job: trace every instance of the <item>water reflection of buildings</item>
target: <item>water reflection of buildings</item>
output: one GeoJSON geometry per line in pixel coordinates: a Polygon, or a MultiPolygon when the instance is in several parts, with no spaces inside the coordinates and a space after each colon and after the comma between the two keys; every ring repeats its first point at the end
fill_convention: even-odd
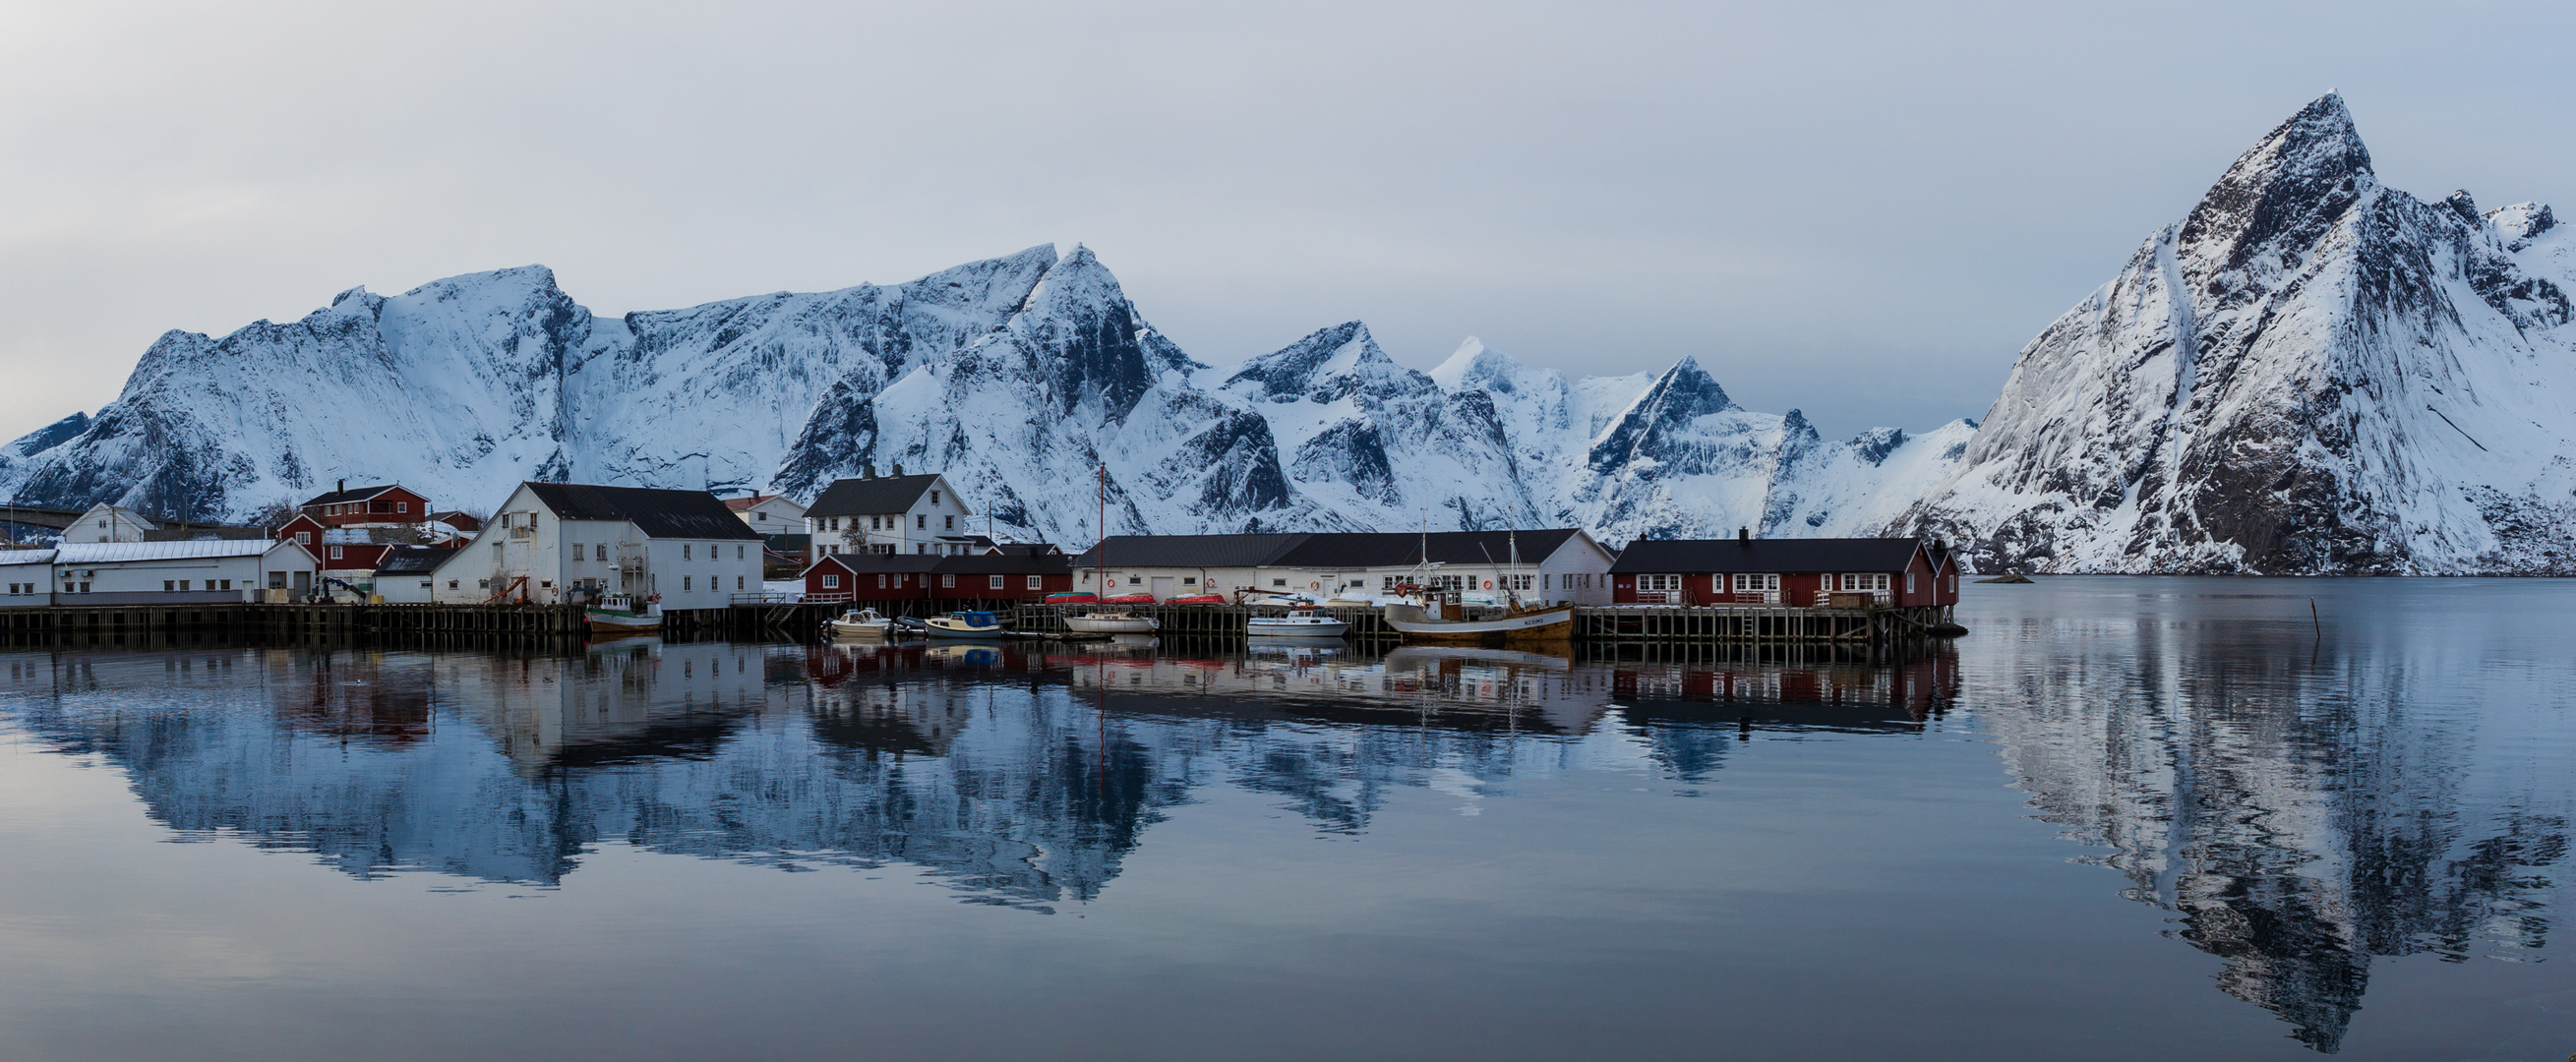
{"type": "MultiPolygon", "coordinates": [[[[2041,817],[2111,851],[2097,860],[2129,878],[2127,897],[2175,912],[2178,938],[2224,960],[2220,988],[2281,1017],[2301,1043],[2335,1053],[2362,1001],[2374,957],[2430,954],[2456,963],[2483,954],[2511,960],[2538,950],[2548,928],[2547,898],[2570,843],[2564,779],[2506,766],[2482,729],[2500,704],[2446,714],[2438,676],[2462,674],[2460,663],[2421,660],[2403,644],[2356,660],[2314,662],[2312,645],[2252,646],[2217,641],[2237,634],[2227,625],[2124,623],[2084,631],[2092,651],[2075,661],[2043,649],[1971,697],[2007,709],[1982,713],[2041,817]]],[[[2532,690],[2534,703],[2551,703],[2552,691],[2532,690]]]]}
{"type": "Polygon", "coordinates": [[[1643,749],[1643,766],[1697,782],[1748,725],[1910,729],[1925,716],[1901,694],[1908,679],[1839,670],[1580,665],[1541,653],[1401,650],[1381,656],[1310,646],[1262,646],[1228,659],[1172,658],[1153,645],[800,647],[642,641],[568,657],[494,653],[214,649],[4,656],[8,710],[57,748],[94,753],[124,769],[153,816],[183,832],[223,831],[271,848],[312,852],[353,876],[422,869],[497,882],[557,882],[599,843],[769,865],[917,865],[981,901],[1036,906],[1097,896],[1153,822],[1209,784],[1271,794],[1324,832],[1361,831],[1395,788],[1485,784],[1566,769],[1563,748],[1596,738],[1643,749]]]}

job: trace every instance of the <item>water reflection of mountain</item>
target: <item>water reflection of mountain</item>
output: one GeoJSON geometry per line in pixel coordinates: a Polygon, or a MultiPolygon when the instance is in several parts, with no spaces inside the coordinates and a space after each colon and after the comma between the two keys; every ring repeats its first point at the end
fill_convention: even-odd
{"type": "Polygon", "coordinates": [[[582,656],[242,649],[4,657],[10,710],[56,748],[96,755],[124,770],[153,816],[179,831],[235,833],[265,847],[311,852],[356,877],[422,869],[496,882],[557,882],[599,843],[782,867],[918,865],[981,901],[1035,906],[1096,896],[1154,821],[1208,784],[1273,795],[1322,832],[1362,831],[1396,786],[1483,785],[1580,766],[1587,741],[1601,746],[1602,764],[1697,782],[1716,769],[1746,726],[1910,729],[1927,709],[1903,691],[1948,680],[1948,663],[1921,672],[1579,665],[1546,655],[1468,649],[1360,655],[1333,646],[1263,646],[1225,660],[1163,657],[1152,644],[1085,647],[900,646],[852,648],[646,642],[600,647],[582,656]]]}
{"type": "MultiPolygon", "coordinates": [[[[2475,673],[2476,665],[2427,660],[2402,641],[2345,660],[2314,661],[2310,643],[2250,646],[2231,625],[2130,622],[2090,626],[2088,659],[2068,661],[2031,639],[2035,652],[1971,699],[2004,707],[1983,715],[2042,817],[2112,851],[2099,860],[2129,877],[2128,897],[2176,912],[2176,936],[2225,960],[2220,987],[2281,1017],[2303,1044],[2333,1054],[2361,1003],[2374,957],[2431,954],[2456,963],[2482,954],[2511,959],[2538,950],[2549,927],[2546,899],[2570,843],[2564,778],[2535,774],[2479,729],[2510,711],[2443,711],[2439,676],[2475,673]]],[[[2531,689],[2532,704],[2554,704],[2555,691],[2531,689]]]]}

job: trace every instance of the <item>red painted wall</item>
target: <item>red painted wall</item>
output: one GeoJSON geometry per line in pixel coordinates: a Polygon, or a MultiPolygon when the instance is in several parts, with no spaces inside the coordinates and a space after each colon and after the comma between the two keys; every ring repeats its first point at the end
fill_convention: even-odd
{"type": "Polygon", "coordinates": [[[367,501],[347,503],[339,506],[316,506],[304,512],[326,526],[342,526],[372,523],[412,523],[424,521],[429,511],[428,500],[399,486],[382,493],[367,501]],[[332,508],[351,510],[337,513],[328,512],[332,508]]]}

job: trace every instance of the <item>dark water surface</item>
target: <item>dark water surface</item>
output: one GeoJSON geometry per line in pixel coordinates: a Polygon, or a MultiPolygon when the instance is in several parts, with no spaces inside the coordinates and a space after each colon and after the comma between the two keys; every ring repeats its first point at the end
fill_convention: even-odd
{"type": "Polygon", "coordinates": [[[0,648],[0,1056],[10,1059],[1319,1058],[2565,1058],[2576,1049],[2576,962],[2566,930],[2576,789],[2576,584],[2549,580],[2062,579],[1971,590],[1955,652],[1910,664],[1582,662],[1504,652],[1032,647],[879,650],[643,641],[576,654],[196,647],[0,648]]]}

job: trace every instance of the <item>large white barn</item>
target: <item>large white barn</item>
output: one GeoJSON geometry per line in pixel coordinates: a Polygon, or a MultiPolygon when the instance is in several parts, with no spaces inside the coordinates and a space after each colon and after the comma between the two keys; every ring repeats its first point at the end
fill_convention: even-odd
{"type": "Polygon", "coordinates": [[[762,540],[756,532],[709,492],[632,487],[526,482],[517,487],[472,541],[431,573],[435,602],[468,604],[499,600],[548,604],[591,601],[611,592],[659,597],[664,610],[727,607],[733,594],[761,591],[762,540]]]}

